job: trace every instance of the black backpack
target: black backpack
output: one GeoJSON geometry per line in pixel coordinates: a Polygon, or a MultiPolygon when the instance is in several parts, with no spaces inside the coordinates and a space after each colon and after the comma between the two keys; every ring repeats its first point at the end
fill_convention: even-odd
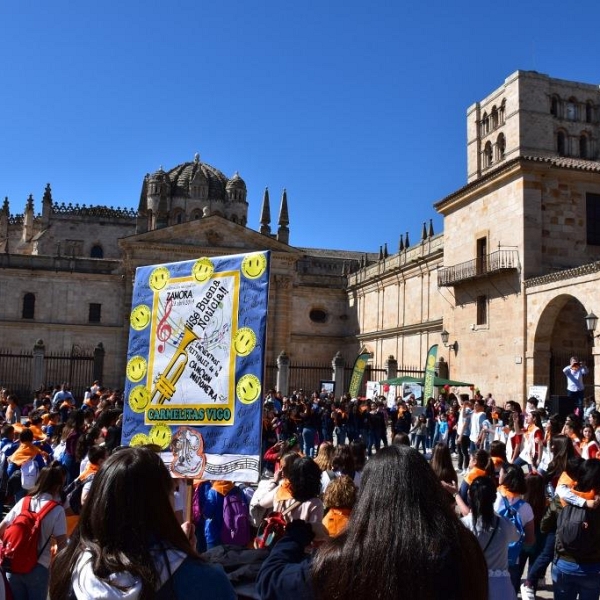
{"type": "Polygon", "coordinates": [[[557,542],[556,546],[558,551],[576,559],[578,562],[598,553],[596,541],[597,529],[600,525],[596,510],[585,507],[579,507],[568,503],[559,513],[557,523],[557,542]]]}
{"type": "Polygon", "coordinates": [[[94,475],[93,474],[82,480],[77,478],[64,488],[63,492],[66,498],[64,506],[67,514],[78,515],[80,514],[82,506],[82,494],[84,486],[93,479],[94,475]]]}

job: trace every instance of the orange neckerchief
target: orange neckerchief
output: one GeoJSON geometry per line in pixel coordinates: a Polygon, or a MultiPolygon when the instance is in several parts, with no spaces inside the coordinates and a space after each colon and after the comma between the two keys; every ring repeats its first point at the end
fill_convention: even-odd
{"type": "Polygon", "coordinates": [[[495,470],[499,470],[502,466],[504,462],[504,461],[501,457],[493,456],[492,455],[491,459],[493,463],[494,467],[495,470]]]}
{"type": "Polygon", "coordinates": [[[565,485],[570,488],[572,489],[577,483],[577,481],[573,479],[568,475],[566,471],[563,471],[560,476],[557,482],[557,487],[561,485],[565,485]]]}
{"type": "Polygon", "coordinates": [[[32,432],[34,436],[34,439],[39,440],[44,440],[46,437],[46,435],[42,430],[40,426],[31,424],[29,428],[32,432]]]}
{"type": "Polygon", "coordinates": [[[235,484],[233,482],[218,480],[217,481],[213,481],[212,486],[213,489],[224,496],[233,488],[235,484]]]}
{"type": "Polygon", "coordinates": [[[21,442],[19,446],[15,452],[9,457],[9,461],[13,463],[18,466],[22,466],[26,462],[31,459],[33,459],[39,454],[44,454],[41,450],[35,446],[34,446],[32,442],[21,442]]]}
{"type": "Polygon", "coordinates": [[[476,478],[487,475],[486,471],[477,467],[473,467],[468,473],[465,477],[464,480],[468,485],[472,485],[471,484],[476,478]]]}
{"type": "Polygon", "coordinates": [[[504,485],[499,485],[498,490],[502,496],[506,497],[509,501],[516,499],[521,497],[521,494],[515,493],[508,490],[504,485]]]}
{"type": "Polygon", "coordinates": [[[91,475],[96,473],[99,469],[99,465],[95,465],[91,463],[90,464],[89,461],[87,466],[78,478],[78,480],[82,481],[86,479],[91,475]]]}
{"type": "Polygon", "coordinates": [[[287,479],[283,479],[281,483],[278,487],[275,493],[274,500],[277,502],[282,502],[289,499],[293,498],[290,483],[287,479]]]}

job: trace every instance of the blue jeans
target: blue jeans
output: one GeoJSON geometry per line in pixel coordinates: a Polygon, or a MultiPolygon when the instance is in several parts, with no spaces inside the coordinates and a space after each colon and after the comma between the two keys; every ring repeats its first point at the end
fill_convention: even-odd
{"type": "Polygon", "coordinates": [[[315,454],[314,449],[316,433],[316,429],[309,427],[304,427],[302,431],[303,449],[303,453],[308,457],[314,457],[315,454]]]}
{"type": "Polygon", "coordinates": [[[14,600],[46,600],[48,592],[49,576],[49,570],[38,562],[33,570],[26,574],[7,573],[7,577],[14,596],[14,600]]]}
{"type": "Polygon", "coordinates": [[[553,564],[552,571],[552,576],[555,600],[598,600],[600,597],[600,563],[582,564],[572,563],[559,559],[553,564]]]}
{"type": "Polygon", "coordinates": [[[537,590],[537,586],[538,580],[544,576],[547,568],[552,562],[554,554],[555,538],[555,532],[549,532],[546,536],[543,548],[542,549],[533,563],[529,567],[526,579],[527,583],[537,590]]]}

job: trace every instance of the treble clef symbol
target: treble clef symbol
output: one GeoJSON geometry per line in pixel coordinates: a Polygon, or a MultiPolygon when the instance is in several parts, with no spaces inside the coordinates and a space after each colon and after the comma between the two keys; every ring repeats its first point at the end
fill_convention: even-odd
{"type": "Polygon", "coordinates": [[[157,346],[157,350],[161,353],[164,351],[165,347],[164,343],[170,338],[172,333],[172,329],[170,325],[167,321],[172,308],[172,299],[169,299],[166,304],[165,309],[164,315],[160,320],[158,325],[156,334],[158,339],[161,343],[157,346]]]}

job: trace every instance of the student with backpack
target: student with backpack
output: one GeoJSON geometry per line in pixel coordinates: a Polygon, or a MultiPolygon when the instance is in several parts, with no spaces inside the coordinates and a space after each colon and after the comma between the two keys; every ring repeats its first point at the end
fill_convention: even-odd
{"type": "Polygon", "coordinates": [[[51,538],[54,538],[59,549],[67,544],[65,512],[61,504],[61,493],[65,480],[65,473],[62,465],[56,462],[41,470],[37,484],[24,499],[18,501],[0,524],[0,535],[2,539],[1,564],[7,575],[15,600],[46,600],[48,592],[51,538]]]}
{"type": "Polygon", "coordinates": [[[571,491],[578,500],[577,504],[561,500],[562,508],[558,514],[556,536],[555,557],[552,568],[552,576],[555,600],[586,599],[600,597],[600,511],[598,500],[600,493],[600,460],[590,459],[581,464],[577,482],[571,491]]]}
{"type": "Polygon", "coordinates": [[[205,520],[205,536],[208,549],[225,544],[230,544],[244,546],[250,542],[251,538],[250,520],[248,503],[242,490],[232,482],[218,480],[211,483],[211,487],[206,493],[202,501],[201,510],[205,520]]]}
{"type": "Polygon", "coordinates": [[[25,427],[19,434],[19,444],[8,457],[7,473],[9,494],[14,493],[16,501],[22,499],[28,491],[33,488],[35,484],[40,471],[46,464],[45,456],[41,449],[34,445],[33,440],[33,433],[29,428],[25,427]]]}
{"type": "Polygon", "coordinates": [[[532,546],[535,542],[535,533],[534,514],[531,505],[522,498],[527,490],[524,473],[520,466],[508,465],[501,476],[494,507],[496,513],[512,522],[520,533],[519,540],[509,545],[509,558],[508,569],[511,576],[511,580],[516,593],[520,590],[520,571],[518,563],[523,545],[532,546]]]}

